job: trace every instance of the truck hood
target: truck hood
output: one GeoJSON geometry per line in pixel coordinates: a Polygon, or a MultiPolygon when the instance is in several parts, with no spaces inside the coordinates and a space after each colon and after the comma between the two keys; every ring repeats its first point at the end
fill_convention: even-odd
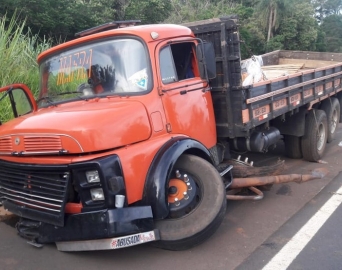
{"type": "Polygon", "coordinates": [[[67,153],[71,154],[93,152],[101,151],[135,143],[140,141],[147,140],[151,134],[151,127],[148,115],[145,107],[141,102],[127,99],[123,100],[117,100],[120,98],[102,98],[76,102],[68,103],[41,109],[37,112],[14,119],[0,126],[0,154],[23,155],[49,154],[58,153],[67,153]]]}

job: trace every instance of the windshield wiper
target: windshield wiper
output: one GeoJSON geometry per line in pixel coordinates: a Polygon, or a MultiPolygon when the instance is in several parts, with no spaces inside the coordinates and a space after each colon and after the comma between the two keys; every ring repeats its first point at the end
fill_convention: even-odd
{"type": "MultiPolygon", "coordinates": [[[[67,92],[58,93],[54,93],[53,97],[54,96],[58,96],[70,94],[78,94],[77,97],[82,100],[86,100],[87,101],[88,99],[83,97],[79,95],[80,93],[76,91],[65,91],[67,92]]],[[[53,106],[57,106],[53,101],[52,103],[52,98],[49,96],[45,96],[40,98],[36,101],[37,103],[43,100],[47,102],[48,104],[53,106]]]]}
{"type": "Polygon", "coordinates": [[[76,91],[64,91],[66,92],[56,93],[54,94],[58,96],[60,95],[75,94],[80,94],[80,92],[76,91]]]}
{"type": "Polygon", "coordinates": [[[81,93],[77,91],[67,91],[65,92],[57,93],[54,95],[58,96],[70,94],[77,94],[77,96],[79,99],[86,100],[87,102],[88,98],[83,97],[79,94],[81,93]]]}
{"type": "Polygon", "coordinates": [[[42,97],[37,100],[36,99],[36,103],[38,103],[43,100],[47,102],[49,105],[56,106],[56,104],[52,102],[50,97],[48,96],[44,96],[46,97],[42,97]]]}

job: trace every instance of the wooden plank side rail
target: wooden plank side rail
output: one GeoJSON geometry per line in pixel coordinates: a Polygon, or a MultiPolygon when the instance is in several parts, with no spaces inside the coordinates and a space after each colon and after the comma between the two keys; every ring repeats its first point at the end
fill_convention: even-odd
{"type": "Polygon", "coordinates": [[[255,97],[247,99],[245,103],[249,104],[278,95],[279,94],[287,92],[292,90],[298,88],[315,83],[321,81],[332,78],[337,76],[342,75],[342,71],[340,72],[339,72],[321,77],[307,81],[280,89],[272,92],[255,97]]]}

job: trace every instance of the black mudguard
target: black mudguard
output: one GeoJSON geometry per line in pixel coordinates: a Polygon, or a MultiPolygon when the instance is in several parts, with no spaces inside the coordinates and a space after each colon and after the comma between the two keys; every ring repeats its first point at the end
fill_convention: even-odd
{"type": "Polygon", "coordinates": [[[154,219],[162,219],[168,216],[169,211],[167,199],[168,181],[171,175],[173,167],[180,156],[185,153],[195,155],[203,158],[212,164],[214,163],[209,151],[204,145],[197,141],[184,137],[173,138],[163,145],[156,155],[150,167],[146,178],[143,197],[143,204],[151,205],[154,219]]]}

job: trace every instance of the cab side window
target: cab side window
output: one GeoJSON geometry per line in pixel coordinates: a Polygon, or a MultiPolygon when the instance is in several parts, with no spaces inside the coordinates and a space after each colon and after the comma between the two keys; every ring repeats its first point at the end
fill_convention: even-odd
{"type": "Polygon", "coordinates": [[[0,125],[12,119],[26,114],[32,112],[33,108],[31,102],[26,94],[23,89],[19,88],[15,88],[13,89],[11,88],[5,92],[1,92],[0,95],[0,125]]]}
{"type": "Polygon", "coordinates": [[[184,43],[178,43],[169,45],[163,48],[160,52],[160,62],[161,76],[163,84],[167,84],[195,77],[194,68],[193,64],[194,64],[193,46],[194,44],[190,42],[184,43]]]}

